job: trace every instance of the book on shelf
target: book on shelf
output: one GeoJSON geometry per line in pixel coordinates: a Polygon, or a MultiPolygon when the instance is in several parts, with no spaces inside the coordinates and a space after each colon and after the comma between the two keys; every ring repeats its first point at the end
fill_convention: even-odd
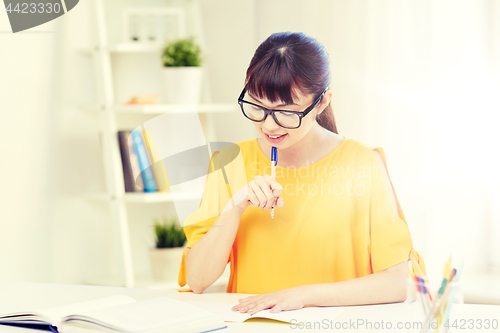
{"type": "MultiPolygon", "coordinates": [[[[140,169],[140,173],[144,186],[144,192],[156,192],[158,189],[155,177],[152,168],[151,164],[151,160],[147,152],[144,139],[142,132],[138,129],[132,130],[130,135],[132,139],[136,154],[138,158],[140,169]]],[[[135,178],[138,176],[134,174],[135,178]]]]}
{"type": "Polygon", "coordinates": [[[148,154],[150,158],[151,164],[156,181],[157,185],[158,191],[162,192],[169,191],[168,182],[165,167],[163,161],[160,157],[154,138],[151,132],[143,129],[143,135],[148,154]]]}
{"type": "Polygon", "coordinates": [[[130,137],[130,131],[118,131],[118,139],[121,157],[124,180],[125,188],[125,192],[139,192],[143,191],[144,185],[143,187],[142,177],[135,178],[134,174],[140,175],[140,170],[138,158],[133,145],[133,142],[130,137]]]}
{"type": "Polygon", "coordinates": [[[131,131],[118,131],[118,139],[121,157],[125,188],[125,192],[164,192],[169,191],[168,181],[164,164],[162,159],[160,159],[157,147],[153,137],[148,131],[142,130],[141,134],[137,129],[133,136],[131,131]],[[143,186],[146,181],[149,186],[147,187],[143,186]]]}
{"type": "Polygon", "coordinates": [[[128,296],[122,295],[114,295],[95,299],[35,310],[0,315],[0,324],[29,328],[50,330],[56,333],[73,332],[87,332],[98,331],[133,333],[139,332],[145,333],[176,332],[180,333],[205,332],[226,328],[223,320],[212,312],[181,301],[169,298],[161,297],[138,301],[128,296]]]}

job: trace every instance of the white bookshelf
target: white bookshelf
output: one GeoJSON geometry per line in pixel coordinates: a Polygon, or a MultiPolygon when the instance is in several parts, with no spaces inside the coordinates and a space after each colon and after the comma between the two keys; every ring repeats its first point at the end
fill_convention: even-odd
{"type": "MultiPolygon", "coordinates": [[[[122,105],[114,105],[111,107],[113,111],[119,114],[136,114],[159,115],[169,112],[170,113],[176,113],[180,109],[190,105],[184,104],[124,104],[122,105]]],[[[201,114],[207,114],[239,112],[237,103],[232,104],[226,103],[205,103],[203,104],[196,104],[196,111],[201,114]]],[[[96,112],[100,111],[100,107],[97,105],[89,105],[80,107],[91,112],[96,112]]]]}
{"type": "MultiPolygon", "coordinates": [[[[86,197],[91,200],[98,201],[108,201],[116,198],[117,199],[127,203],[164,203],[173,202],[172,194],[169,192],[153,192],[149,193],[141,192],[125,192],[122,196],[116,197],[112,197],[112,195],[105,193],[90,193],[86,194],[86,197]]],[[[176,200],[182,201],[195,200],[199,200],[199,194],[194,192],[183,192],[176,195],[176,200]]]]}
{"type": "Polygon", "coordinates": [[[93,48],[83,48],[79,49],[80,53],[89,55],[96,51],[97,48],[102,48],[103,51],[108,52],[112,54],[119,53],[157,53],[161,51],[162,45],[157,43],[121,43],[108,46],[101,46],[97,45],[93,48]]]}
{"type": "MultiPolygon", "coordinates": [[[[162,45],[159,43],[122,43],[111,45],[108,41],[107,27],[104,0],[93,0],[96,23],[96,41],[92,47],[79,50],[93,60],[98,99],[97,104],[82,106],[86,110],[97,112],[99,119],[103,161],[105,171],[106,191],[102,193],[89,193],[84,196],[91,201],[101,202],[108,205],[113,225],[119,228],[115,231],[119,234],[124,276],[117,279],[100,278],[94,279],[88,283],[115,286],[154,288],[168,288],[177,286],[176,281],[158,281],[151,279],[141,279],[135,276],[130,238],[127,205],[132,204],[168,203],[173,201],[172,194],[168,192],[157,192],[151,193],[137,192],[129,193],[125,192],[124,180],[118,140],[117,136],[118,128],[117,121],[121,115],[135,114],[159,115],[169,112],[174,112],[187,105],[154,104],[138,105],[125,105],[117,104],[115,98],[115,83],[113,77],[112,54],[140,53],[145,56],[156,51],[159,55],[162,45]]],[[[196,105],[197,113],[210,114],[238,111],[237,104],[204,103],[196,105]]],[[[182,193],[176,193],[175,200],[198,200],[200,196],[195,193],[187,191],[182,193]]],[[[199,11],[199,0],[187,0],[189,4],[188,9],[195,11],[199,11]]],[[[213,121],[208,118],[206,131],[210,134],[215,133],[213,121]]],[[[227,284],[226,275],[213,288],[222,288],[220,284],[227,284]]],[[[197,36],[201,37],[201,26],[198,24],[197,36]]],[[[135,6],[141,6],[141,2],[137,2],[135,6]]],[[[200,17],[198,12],[192,17],[200,17]]]]}
{"type": "Polygon", "coordinates": [[[160,52],[163,45],[160,43],[120,43],[112,46],[107,49],[111,53],[147,53],[160,52]]]}
{"type": "MultiPolygon", "coordinates": [[[[125,113],[131,113],[154,114],[162,114],[167,112],[174,113],[178,110],[188,105],[174,104],[146,104],[144,105],[125,105],[115,106],[114,109],[116,112],[125,113]]],[[[196,104],[196,111],[199,113],[221,113],[234,112],[238,111],[238,107],[237,103],[233,104],[196,104]]]]}

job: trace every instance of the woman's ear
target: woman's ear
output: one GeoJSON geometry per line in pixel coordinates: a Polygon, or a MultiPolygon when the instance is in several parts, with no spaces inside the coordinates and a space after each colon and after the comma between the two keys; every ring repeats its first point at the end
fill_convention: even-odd
{"type": "Polygon", "coordinates": [[[330,105],[332,97],[333,97],[333,92],[329,89],[327,89],[324,94],[322,101],[318,104],[318,111],[317,115],[321,114],[328,105],[330,105]]]}

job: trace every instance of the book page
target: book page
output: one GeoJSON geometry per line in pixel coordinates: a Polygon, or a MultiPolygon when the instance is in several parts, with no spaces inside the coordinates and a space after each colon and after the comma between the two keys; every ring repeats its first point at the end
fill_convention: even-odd
{"type": "Polygon", "coordinates": [[[68,324],[73,321],[79,325],[84,325],[90,322],[100,325],[106,328],[118,330],[125,332],[154,331],[160,329],[166,329],[191,325],[203,326],[204,322],[214,322],[214,319],[219,322],[218,327],[225,327],[223,321],[211,312],[177,300],[163,297],[159,297],[119,306],[93,311],[82,312],[76,315],[72,315],[63,319],[68,324]]]}
{"type": "Polygon", "coordinates": [[[44,322],[56,326],[60,323],[63,317],[76,313],[93,309],[100,309],[135,302],[134,298],[122,295],[115,295],[106,297],[77,302],[65,304],[53,307],[17,312],[0,316],[0,321],[5,321],[18,322],[29,321],[44,322]]]}
{"type": "Polygon", "coordinates": [[[93,310],[97,310],[116,306],[126,304],[135,303],[136,301],[131,297],[123,295],[114,295],[105,297],[93,299],[85,301],[70,303],[58,306],[36,310],[36,313],[42,314],[46,318],[50,319],[50,323],[56,326],[61,322],[64,317],[82,312],[93,310]]]}
{"type": "Polygon", "coordinates": [[[260,311],[253,315],[230,310],[239,303],[227,302],[189,301],[189,303],[198,307],[210,310],[227,322],[236,322],[241,323],[251,318],[265,318],[290,323],[306,322],[328,320],[334,321],[347,311],[347,307],[308,307],[296,310],[284,311],[276,313],[271,313],[269,309],[260,311]]]}
{"type": "Polygon", "coordinates": [[[21,313],[16,313],[8,314],[0,316],[0,322],[20,322],[24,321],[37,322],[49,323],[52,321],[48,318],[47,318],[41,314],[33,312],[19,312],[21,313]]]}

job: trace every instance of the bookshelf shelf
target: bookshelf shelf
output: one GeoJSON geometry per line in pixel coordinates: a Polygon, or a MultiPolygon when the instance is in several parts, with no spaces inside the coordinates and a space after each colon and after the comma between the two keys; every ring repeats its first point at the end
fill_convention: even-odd
{"type": "Polygon", "coordinates": [[[156,192],[150,193],[139,192],[135,193],[126,193],[123,199],[125,202],[132,203],[155,203],[168,202],[172,202],[172,196],[170,192],[156,192]]]}
{"type": "MultiPolygon", "coordinates": [[[[112,108],[116,114],[142,114],[159,115],[168,112],[173,112],[189,105],[173,104],[138,104],[136,105],[114,105],[112,108]]],[[[238,112],[239,110],[237,104],[225,103],[206,103],[204,104],[197,104],[196,107],[197,112],[205,114],[212,113],[219,113],[238,112]]],[[[93,105],[81,106],[82,109],[93,112],[97,112],[100,110],[99,106],[93,105]]]]}
{"type": "MultiPolygon", "coordinates": [[[[123,197],[116,197],[128,203],[162,203],[173,202],[173,200],[171,192],[153,192],[149,193],[141,192],[128,192],[123,195],[123,197]]],[[[176,196],[176,201],[180,201],[199,200],[199,194],[195,192],[191,192],[187,191],[187,192],[178,193],[176,196]]],[[[90,193],[85,195],[88,199],[96,201],[108,201],[113,198],[110,194],[102,193],[90,193]]]]}
{"type": "Polygon", "coordinates": [[[114,53],[151,53],[160,52],[163,46],[161,43],[147,43],[141,42],[143,43],[124,43],[116,44],[107,48],[107,51],[114,53]]]}
{"type": "MultiPolygon", "coordinates": [[[[158,43],[147,43],[141,42],[143,43],[123,43],[117,44],[107,47],[101,47],[105,52],[114,53],[160,53],[163,45],[158,43]]],[[[90,56],[95,52],[99,50],[98,46],[94,47],[90,47],[80,48],[79,51],[82,54],[90,56]]]]}
{"type": "MultiPolygon", "coordinates": [[[[163,45],[156,43],[120,43],[122,44],[117,44],[107,47],[101,47],[105,52],[114,53],[160,53],[163,45]]],[[[100,47],[96,46],[97,47],[83,47],[79,49],[79,53],[86,55],[92,55],[92,53],[98,51],[100,47]]]]}
{"type": "MultiPolygon", "coordinates": [[[[145,104],[143,105],[118,105],[113,108],[117,113],[131,113],[154,114],[162,114],[168,112],[174,112],[177,110],[187,106],[188,105],[172,104],[145,104]]],[[[235,112],[238,110],[238,106],[236,103],[232,104],[228,103],[220,103],[218,104],[197,104],[196,109],[198,113],[216,113],[235,112]]]]}

